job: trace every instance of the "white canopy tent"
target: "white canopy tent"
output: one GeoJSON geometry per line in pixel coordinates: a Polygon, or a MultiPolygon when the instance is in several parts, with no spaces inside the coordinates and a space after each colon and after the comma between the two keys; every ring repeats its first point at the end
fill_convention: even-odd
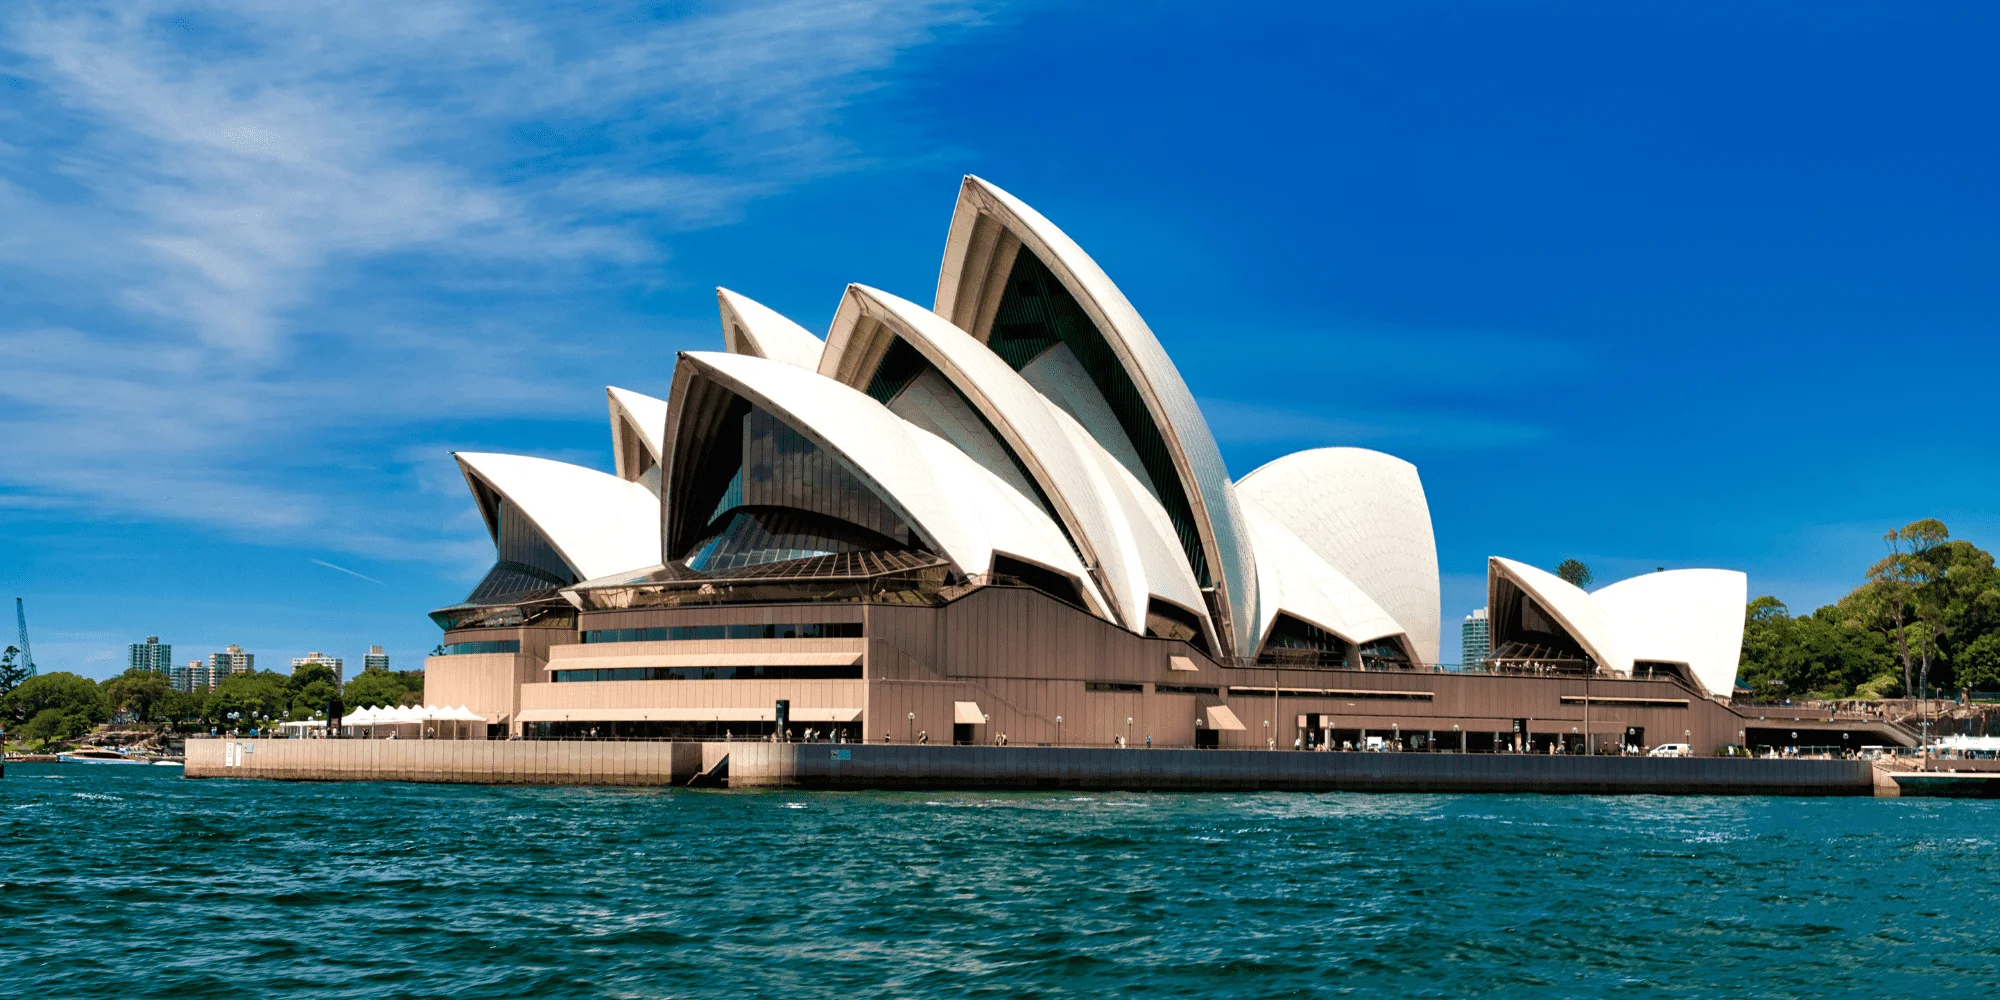
{"type": "Polygon", "coordinates": [[[364,707],[343,717],[341,723],[350,735],[372,738],[464,739],[476,738],[470,724],[481,724],[480,736],[486,719],[461,705],[456,707],[444,706],[382,706],[364,707]],[[405,726],[414,727],[409,736],[404,736],[405,726]]]}

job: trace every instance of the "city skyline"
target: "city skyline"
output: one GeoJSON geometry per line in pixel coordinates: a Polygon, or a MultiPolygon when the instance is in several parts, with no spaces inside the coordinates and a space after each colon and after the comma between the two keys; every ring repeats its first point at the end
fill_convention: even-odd
{"type": "Polygon", "coordinates": [[[1985,382],[1951,373],[1993,371],[1992,201],[1981,196],[1993,139],[1971,128],[1983,12],[1884,19],[1835,5],[1815,10],[1809,46],[1786,11],[1735,12],[1724,32],[1696,17],[1590,10],[1291,12],[1257,23],[1185,4],[1137,26],[1113,13],[1030,9],[812,12],[778,25],[746,15],[691,15],[698,25],[604,15],[508,24],[535,59],[435,43],[407,26],[263,11],[246,27],[196,19],[173,37],[58,15],[1,14],[16,118],[0,192],[18,225],[0,248],[0,365],[16,375],[0,385],[0,593],[26,597],[39,669],[114,676],[135,639],[157,633],[183,651],[239,644],[272,663],[318,648],[353,660],[370,643],[413,665],[439,641],[422,613],[461,597],[485,568],[487,544],[447,453],[505,447],[609,471],[606,457],[574,445],[602,426],[601,377],[661,397],[677,351],[718,349],[712,288],[758,275],[743,291],[824,334],[848,279],[922,301],[941,213],[964,172],[990,177],[1063,222],[1126,291],[1182,366],[1233,477],[1285,452],[1329,444],[1381,449],[1411,460],[1431,493],[1447,623],[1484,604],[1485,559],[1501,554],[1544,568],[1578,557],[1612,580],[1662,567],[1734,567],[1800,612],[1840,597],[1881,553],[1882,531],[1930,515],[1986,549],[2000,544],[2000,471],[1984,438],[1985,382]],[[1953,363],[1930,378],[1880,359],[1912,342],[1953,363]],[[675,72],[629,74],[582,51],[639,51],[675,72]],[[1042,68],[999,97],[989,81],[1025,59],[1042,68]],[[1914,441],[1881,415],[1887,405],[1929,428],[1914,441]],[[1195,38],[1209,72],[1184,73],[1195,38]],[[161,106],[193,125],[158,130],[161,106]],[[82,65],[131,70],[86,79],[82,65]]]}

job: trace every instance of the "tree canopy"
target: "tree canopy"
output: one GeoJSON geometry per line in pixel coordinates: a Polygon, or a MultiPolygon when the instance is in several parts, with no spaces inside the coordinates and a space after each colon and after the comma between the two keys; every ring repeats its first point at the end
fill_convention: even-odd
{"type": "MultiPolygon", "coordinates": [[[[350,709],[374,706],[394,706],[402,704],[405,696],[411,689],[404,676],[400,673],[379,669],[366,669],[347,682],[342,698],[350,709]]],[[[415,692],[420,696],[422,691],[420,682],[415,692]]]]}
{"type": "Polygon", "coordinates": [[[124,674],[106,681],[102,685],[107,702],[113,712],[123,710],[131,713],[133,718],[141,722],[153,721],[156,707],[171,689],[167,679],[164,675],[148,669],[135,667],[127,670],[124,674]]]}
{"type": "Polygon", "coordinates": [[[20,737],[44,744],[81,737],[109,718],[112,709],[97,683],[73,673],[54,672],[27,679],[0,699],[0,715],[20,737]]]}
{"type": "Polygon", "coordinates": [[[1747,607],[1740,680],[1763,697],[1907,696],[1926,691],[2000,690],[2000,577],[1991,554],[1968,542],[1951,538],[1943,522],[1926,518],[1884,535],[1890,553],[1867,570],[1865,581],[1835,604],[1795,617],[1774,597],[1760,596],[1747,607]]]}
{"type": "Polygon", "coordinates": [[[1559,578],[1580,588],[1588,586],[1594,579],[1592,572],[1587,565],[1579,560],[1573,558],[1564,560],[1556,566],[1555,573],[1559,578]]]}

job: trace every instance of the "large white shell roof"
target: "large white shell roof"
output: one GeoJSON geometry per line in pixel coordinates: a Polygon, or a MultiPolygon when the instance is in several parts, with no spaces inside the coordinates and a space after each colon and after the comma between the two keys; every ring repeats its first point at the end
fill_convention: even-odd
{"type": "Polygon", "coordinates": [[[1254,557],[1227,470],[1212,434],[1183,378],[1144,319],[1096,262],[1063,231],[1027,204],[980,178],[968,175],[963,181],[948,240],[935,300],[937,313],[964,328],[974,328],[983,308],[979,297],[963,294],[972,286],[991,284],[993,247],[976,245],[982,218],[991,219],[1048,266],[1090,318],[1115,354],[1147,407],[1174,464],[1223,610],[1232,619],[1223,638],[1229,651],[1246,658],[1255,653],[1252,634],[1258,614],[1254,557]]]}
{"type": "MultiPolygon", "coordinates": [[[[989,572],[996,552],[1049,568],[1074,579],[1100,614],[1103,600],[1057,526],[1031,501],[945,441],[901,419],[865,393],[793,365],[744,355],[690,351],[682,355],[675,382],[677,390],[694,376],[709,379],[778,417],[831,453],[879,493],[934,550],[970,575],[989,572]]],[[[668,448],[678,447],[678,408],[669,414],[668,448]]]]}
{"type": "Polygon", "coordinates": [[[1062,425],[1057,411],[1000,357],[930,310],[880,290],[853,284],[841,306],[819,372],[830,378],[843,377],[853,388],[862,388],[874,373],[848,356],[851,351],[880,356],[881,345],[862,342],[863,318],[878,319],[887,335],[901,338],[948,378],[1021,459],[1069,530],[1084,559],[1097,568],[1099,582],[1112,601],[1114,615],[1132,631],[1144,633],[1149,589],[1128,525],[1115,507],[1120,501],[1062,425]]]}
{"type": "MultiPolygon", "coordinates": [[[[540,458],[502,454],[461,452],[454,455],[465,474],[486,484],[531,521],[581,580],[657,563],[660,546],[658,500],[645,486],[591,469],[540,458]]],[[[497,525],[489,524],[489,531],[497,531],[497,525]]]]}

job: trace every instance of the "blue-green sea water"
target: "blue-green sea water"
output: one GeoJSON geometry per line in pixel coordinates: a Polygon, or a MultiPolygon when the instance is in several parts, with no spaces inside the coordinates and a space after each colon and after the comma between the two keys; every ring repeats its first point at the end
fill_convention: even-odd
{"type": "Polygon", "coordinates": [[[1309,997],[1977,997],[2000,993],[2000,803],[1935,800],[1300,794],[861,794],[192,781],[167,768],[11,764],[0,785],[0,994],[9,997],[1041,997],[1064,996],[1309,997]]]}

